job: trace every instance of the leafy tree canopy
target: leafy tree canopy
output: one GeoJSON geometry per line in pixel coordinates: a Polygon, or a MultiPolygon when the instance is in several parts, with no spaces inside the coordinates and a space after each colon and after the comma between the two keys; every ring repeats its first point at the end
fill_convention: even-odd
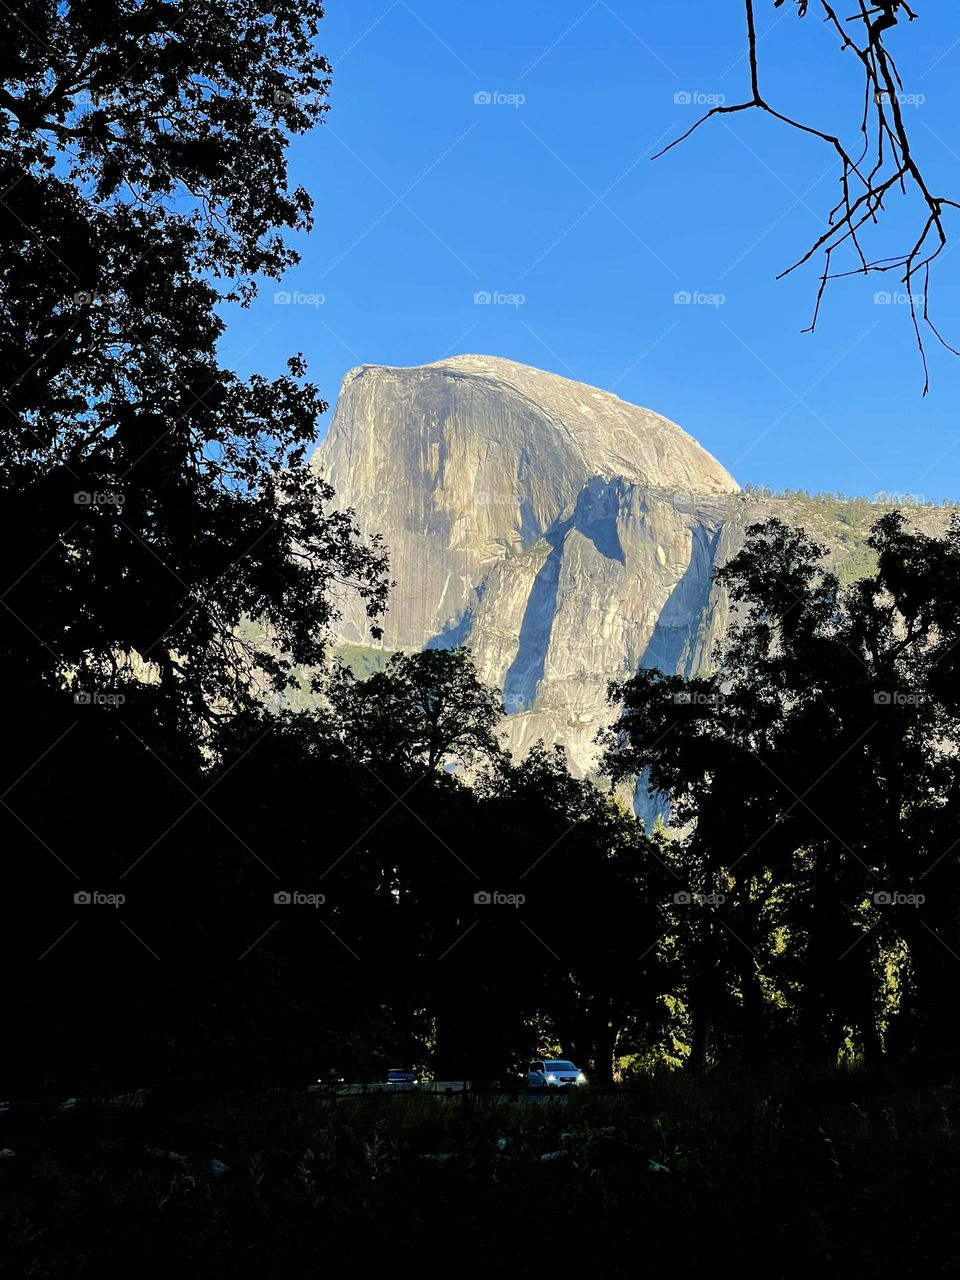
{"type": "Polygon", "coordinates": [[[322,9],[317,3],[218,0],[196,7],[156,2],[54,3],[31,0],[9,24],[0,63],[0,189],[0,320],[0,394],[5,420],[0,446],[0,537],[10,550],[2,595],[9,615],[3,642],[10,656],[56,687],[71,678],[102,685],[144,674],[157,682],[168,716],[198,724],[250,698],[256,677],[284,686],[291,662],[318,663],[339,590],[358,590],[374,619],[383,606],[385,557],[378,545],[363,546],[350,513],[331,511],[332,489],[305,461],[324,404],[296,354],[283,377],[242,379],[220,363],[216,347],[225,326],[215,307],[223,300],[249,301],[257,273],[275,277],[297,257],[281,233],[311,226],[311,199],[286,181],[288,138],[319,120],[325,107],[329,67],[313,46],[322,9]],[[237,636],[243,615],[262,620],[272,643],[255,646],[237,636]]]}

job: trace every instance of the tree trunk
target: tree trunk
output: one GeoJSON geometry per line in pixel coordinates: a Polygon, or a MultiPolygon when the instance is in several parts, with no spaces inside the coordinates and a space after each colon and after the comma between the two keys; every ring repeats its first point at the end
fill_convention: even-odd
{"type": "Polygon", "coordinates": [[[599,1086],[608,1087],[613,1085],[613,1056],[617,1034],[617,1028],[614,1024],[612,1005],[608,999],[597,999],[596,1010],[592,1022],[591,1038],[592,1042],[591,1065],[593,1082],[599,1086]]]}
{"type": "Polygon", "coordinates": [[[753,955],[741,948],[739,967],[742,992],[742,1054],[745,1061],[752,1065],[759,1064],[763,1059],[765,1048],[766,1014],[766,1003],[760,979],[759,969],[753,955]]]}

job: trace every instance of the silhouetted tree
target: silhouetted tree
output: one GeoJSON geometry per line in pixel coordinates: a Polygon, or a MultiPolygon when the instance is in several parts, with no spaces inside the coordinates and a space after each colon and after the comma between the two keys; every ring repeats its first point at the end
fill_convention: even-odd
{"type": "Polygon", "coordinates": [[[362,594],[375,618],[384,600],[383,554],[360,545],[350,514],[326,510],[333,491],[304,462],[324,406],[295,355],[284,378],[243,380],[219,363],[216,347],[225,325],[215,309],[225,298],[249,302],[257,273],[275,278],[297,257],[280,232],[310,227],[311,198],[287,185],[285,156],[288,139],[318,121],[325,107],[328,66],[314,48],[319,4],[215,2],[192,14],[165,3],[100,5],[31,3],[6,16],[0,76],[0,185],[4,191],[0,261],[0,382],[5,425],[0,444],[0,534],[10,550],[3,577],[4,645],[11,664],[61,686],[69,680],[98,687],[147,678],[160,685],[166,724],[195,729],[249,698],[257,676],[282,687],[292,662],[320,662],[327,625],[335,614],[332,589],[346,581],[362,594]],[[239,630],[244,615],[262,621],[271,643],[257,644],[239,630]]]}
{"type": "MultiPolygon", "coordinates": [[[[649,1041],[660,1042],[664,1012],[662,997],[668,987],[663,970],[664,906],[672,878],[666,865],[662,838],[646,836],[641,822],[588,780],[572,778],[562,748],[547,749],[539,742],[519,764],[504,762],[481,785],[494,830],[511,833],[497,857],[500,882],[526,898],[517,911],[524,947],[524,971],[532,981],[526,993],[527,1011],[543,1015],[566,1052],[599,1083],[610,1083],[618,1039],[628,1022],[649,1041]]],[[[543,1046],[531,1045],[533,1053],[543,1053],[543,1046]]]]}
{"type": "Polygon", "coordinates": [[[825,550],[776,519],[750,528],[745,549],[717,574],[738,610],[716,678],[688,680],[647,671],[610,691],[623,707],[608,741],[607,766],[616,778],[648,771],[653,786],[671,798],[677,823],[688,823],[682,854],[705,887],[723,896],[716,930],[690,942],[691,995],[696,1060],[705,1058],[705,1042],[719,1010],[740,1004],[743,1032],[756,1049],[767,1040],[785,1002],[801,1051],[809,1060],[834,1061],[848,1030],[868,1060],[877,1060],[890,1014],[880,1009],[884,964],[905,945],[913,971],[901,975],[901,1021],[953,1026],[956,1001],[939,962],[955,949],[957,885],[948,832],[957,806],[957,772],[951,744],[958,739],[955,647],[960,639],[956,608],[960,586],[957,522],[942,539],[908,530],[899,512],[878,520],[869,543],[878,556],[878,572],[844,590],[824,565],[825,550]],[[782,1000],[764,999],[776,989],[782,1000]]]}
{"type": "Polygon", "coordinates": [[[490,761],[502,752],[494,730],[503,714],[501,694],[479,680],[467,649],[430,649],[409,654],[395,653],[384,669],[358,681],[348,667],[340,665],[324,689],[344,741],[357,758],[433,772],[452,759],[468,765],[478,757],[490,761]]]}
{"type": "Polygon", "coordinates": [[[340,591],[353,588],[366,601],[373,631],[386,593],[384,552],[362,543],[350,513],[331,511],[332,490],[305,461],[324,405],[297,355],[283,377],[241,379],[218,359],[222,302],[249,302],[259,275],[274,279],[297,258],[282,236],[310,227],[311,199],[286,181],[287,141],[321,118],[328,86],[327,63],[314,47],[320,5],[217,0],[197,10],[166,4],[29,2],[4,13],[0,79],[0,228],[0,407],[0,538],[7,549],[1,585],[0,661],[6,674],[0,823],[16,927],[6,935],[17,988],[10,1030],[23,1063],[37,1004],[48,1001],[44,1038],[28,1061],[54,1072],[84,1061],[118,1075],[181,1051],[170,1042],[190,968],[210,1009],[219,998],[198,955],[225,946],[216,899],[243,839],[230,834],[209,774],[229,718],[254,714],[260,690],[290,684],[294,665],[320,663],[340,591]],[[73,901],[73,892],[122,888],[130,909],[109,919],[73,901]]]}

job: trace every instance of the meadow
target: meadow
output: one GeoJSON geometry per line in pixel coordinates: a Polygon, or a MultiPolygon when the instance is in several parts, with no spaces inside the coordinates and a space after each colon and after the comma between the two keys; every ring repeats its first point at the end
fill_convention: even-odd
{"type": "Polygon", "coordinates": [[[305,1090],[206,1096],[151,1095],[138,1111],[79,1104],[66,1111],[37,1104],[3,1112],[3,1143],[15,1153],[0,1160],[8,1273],[42,1277],[100,1277],[106,1274],[282,1277],[329,1272],[373,1276],[402,1255],[427,1276],[450,1270],[472,1277],[504,1264],[517,1274],[630,1276],[664,1273],[702,1275],[719,1267],[772,1277],[818,1273],[837,1277],[955,1274],[960,1263],[960,1228],[955,1209],[960,1182],[960,1104],[952,1081],[923,1086],[861,1071],[750,1078],[729,1070],[698,1078],[680,1073],[650,1077],[620,1091],[591,1091],[542,1103],[478,1096],[446,1099],[412,1094],[334,1100],[305,1090]]]}

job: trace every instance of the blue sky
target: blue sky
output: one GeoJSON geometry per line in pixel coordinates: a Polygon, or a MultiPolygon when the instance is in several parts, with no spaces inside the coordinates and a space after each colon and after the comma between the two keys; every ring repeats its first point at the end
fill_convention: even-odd
{"type": "MultiPolygon", "coordinates": [[[[831,288],[815,335],[805,334],[817,286],[813,266],[779,283],[774,278],[812,243],[837,192],[837,169],[829,149],[753,112],[713,120],[684,145],[653,162],[652,154],[692,124],[701,108],[676,96],[736,101],[748,95],[744,21],[740,0],[672,0],[667,4],[606,0],[330,0],[319,43],[335,69],[327,122],[291,148],[291,176],[310,190],[316,202],[316,230],[297,240],[303,262],[280,285],[295,301],[277,302],[272,281],[248,311],[229,308],[222,356],[242,374],[279,372],[287,355],[301,350],[332,410],[344,372],[360,362],[410,366],[465,352],[500,355],[592,383],[671,417],[703,443],[740,481],[872,495],[879,491],[960,498],[960,361],[929,342],[932,387],[922,400],[922,373],[905,306],[874,299],[902,288],[892,275],[838,282],[831,288]],[[677,304],[678,292],[710,300],[677,304]]],[[[854,140],[861,91],[852,61],[814,14],[798,22],[795,5],[758,0],[762,83],[768,98],[781,109],[854,140]]],[[[921,19],[892,37],[907,91],[918,100],[905,108],[917,156],[937,192],[960,199],[960,126],[954,91],[960,63],[960,16],[918,0],[921,19]]],[[[942,330],[960,347],[960,256],[948,252],[932,282],[933,312],[942,330]]],[[[903,249],[920,214],[897,198],[871,244],[877,257],[903,249]]]]}

